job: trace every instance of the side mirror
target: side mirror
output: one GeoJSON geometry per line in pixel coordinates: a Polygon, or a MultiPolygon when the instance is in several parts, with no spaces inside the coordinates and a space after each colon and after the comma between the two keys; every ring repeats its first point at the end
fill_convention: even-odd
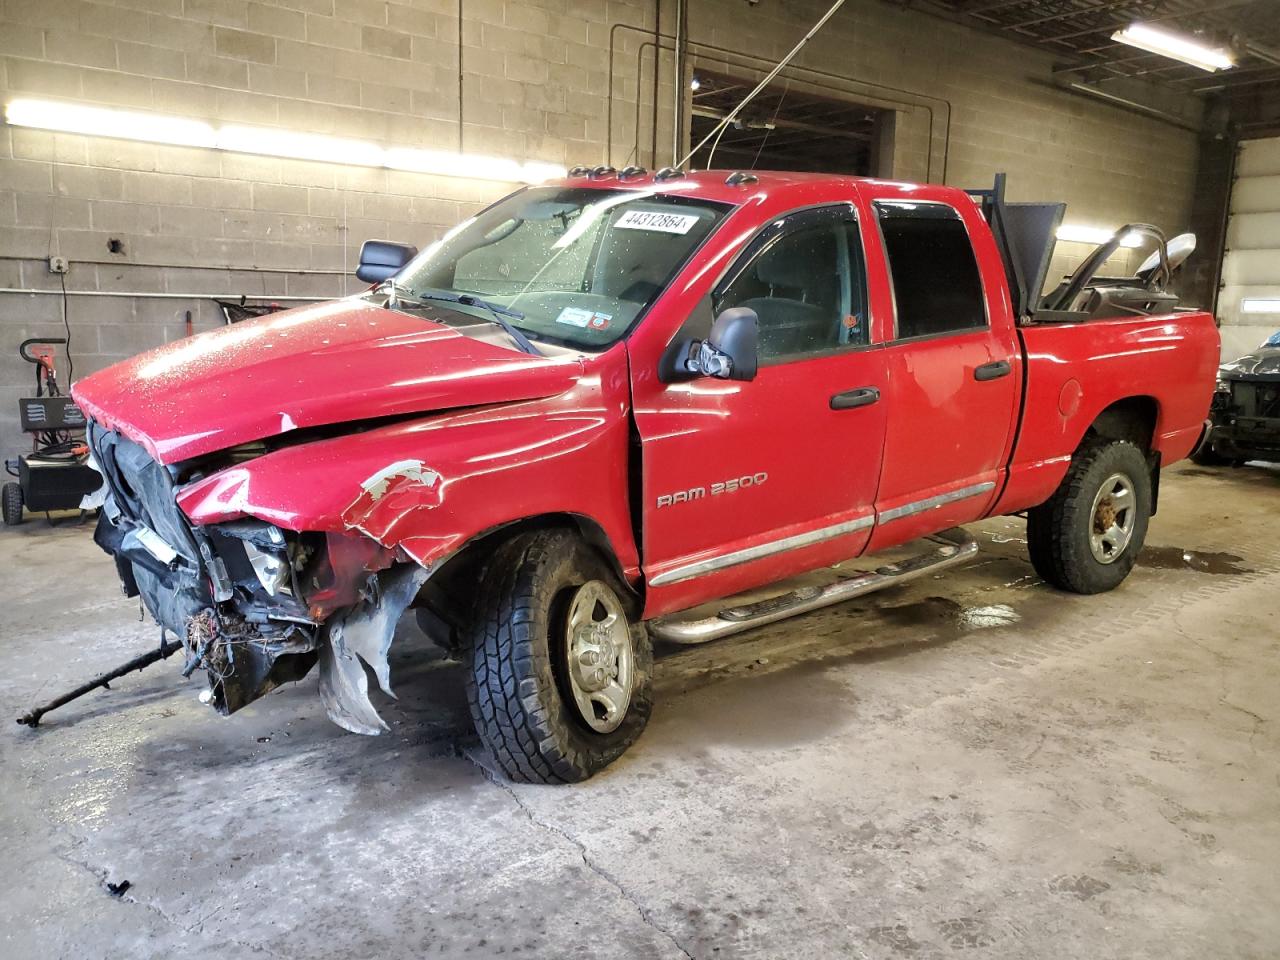
{"type": "Polygon", "coordinates": [[[755,311],[746,307],[734,307],[721,312],[716,318],[705,341],[693,343],[686,363],[689,372],[722,379],[749,381],[756,377],[758,362],[758,318],[755,311]]]}
{"type": "Polygon", "coordinates": [[[371,283],[378,283],[396,274],[400,269],[417,255],[418,251],[414,246],[382,240],[368,240],[362,244],[356,275],[358,279],[371,283]]]}

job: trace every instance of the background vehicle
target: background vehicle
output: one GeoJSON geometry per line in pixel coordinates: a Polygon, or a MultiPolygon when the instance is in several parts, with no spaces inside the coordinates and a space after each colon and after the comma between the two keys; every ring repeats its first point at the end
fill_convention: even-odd
{"type": "Polygon", "coordinates": [[[320,692],[335,722],[364,734],[384,728],[367,694],[366,664],[390,693],[387,651],[397,617],[412,604],[437,638],[471,661],[470,701],[479,734],[509,776],[534,781],[579,781],[610,762],[638,737],[650,713],[650,636],[686,643],[726,635],[966,560],[977,546],[955,526],[995,514],[1027,512],[1031,558],[1045,580],[1083,594],[1114,588],[1130,572],[1156,505],[1160,466],[1186,456],[1199,436],[1212,392],[1219,338],[1210,314],[1179,310],[1160,287],[1170,271],[1158,231],[1160,267],[1111,296],[1094,276],[1120,234],[1047,299],[1040,298],[1062,204],[1004,204],[1001,185],[973,196],[957,189],[818,175],[595,169],[505,198],[421,253],[384,242],[367,244],[359,276],[381,284],[364,296],[244,322],[148,353],[78,383],[74,394],[91,419],[90,442],[112,490],[96,538],[116,559],[124,585],[187,645],[188,667],[209,673],[212,705],[226,714],[320,663],[320,692]],[[940,537],[921,556],[865,574],[740,602],[725,598],[921,537],[940,537]]]}
{"type": "Polygon", "coordinates": [[[1202,465],[1240,464],[1248,460],[1280,461],[1280,331],[1269,338],[1255,351],[1221,366],[1211,407],[1210,420],[1201,443],[1192,454],[1192,459],[1202,465]]]}

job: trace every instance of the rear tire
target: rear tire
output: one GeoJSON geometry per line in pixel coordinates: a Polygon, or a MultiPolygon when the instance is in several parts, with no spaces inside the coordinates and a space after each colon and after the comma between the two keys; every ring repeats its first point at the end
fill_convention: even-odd
{"type": "Polygon", "coordinates": [[[15,482],[8,482],[3,485],[2,502],[3,525],[10,526],[19,525],[23,519],[23,512],[24,500],[21,486],[15,482]]]}
{"type": "Polygon", "coordinates": [[[1076,452],[1062,484],[1049,500],[1029,512],[1027,527],[1030,557],[1037,574],[1056,588],[1082,594],[1094,594],[1114,589],[1128,576],[1144,543],[1151,510],[1151,480],[1146,458],[1138,447],[1127,441],[1102,442],[1086,445],[1076,452]]]}
{"type": "Polygon", "coordinates": [[[651,713],[652,651],[647,632],[628,617],[626,594],[605,561],[581,539],[565,531],[540,531],[516,536],[497,550],[481,576],[470,638],[472,668],[467,682],[470,708],[478,734],[501,771],[513,780],[536,783],[581,782],[616,759],[639,737],[651,713]]]}

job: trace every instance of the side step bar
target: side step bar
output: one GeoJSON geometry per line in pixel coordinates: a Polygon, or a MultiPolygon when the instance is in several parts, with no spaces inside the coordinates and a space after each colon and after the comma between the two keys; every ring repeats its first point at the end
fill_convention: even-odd
{"type": "Polygon", "coordinates": [[[978,542],[961,528],[954,528],[928,538],[943,544],[935,549],[893,564],[879,567],[874,571],[842,578],[826,586],[807,586],[750,604],[725,608],[714,616],[697,619],[681,619],[678,615],[650,620],[647,625],[652,635],[665,641],[683,644],[697,644],[717,639],[852,599],[887,587],[901,584],[968,561],[978,553],[978,542]]]}

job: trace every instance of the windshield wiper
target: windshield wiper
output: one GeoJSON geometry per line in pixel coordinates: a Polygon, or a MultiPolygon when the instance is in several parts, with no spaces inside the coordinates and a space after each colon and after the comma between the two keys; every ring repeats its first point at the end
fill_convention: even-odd
{"type": "Polygon", "coordinates": [[[478,307],[488,311],[492,322],[504,330],[523,352],[536,356],[543,356],[524,333],[503,316],[505,314],[519,320],[524,317],[524,313],[499,305],[493,304],[476,295],[439,290],[413,291],[401,287],[397,288],[415,299],[423,301],[439,301],[457,303],[467,306],[478,307]]]}

